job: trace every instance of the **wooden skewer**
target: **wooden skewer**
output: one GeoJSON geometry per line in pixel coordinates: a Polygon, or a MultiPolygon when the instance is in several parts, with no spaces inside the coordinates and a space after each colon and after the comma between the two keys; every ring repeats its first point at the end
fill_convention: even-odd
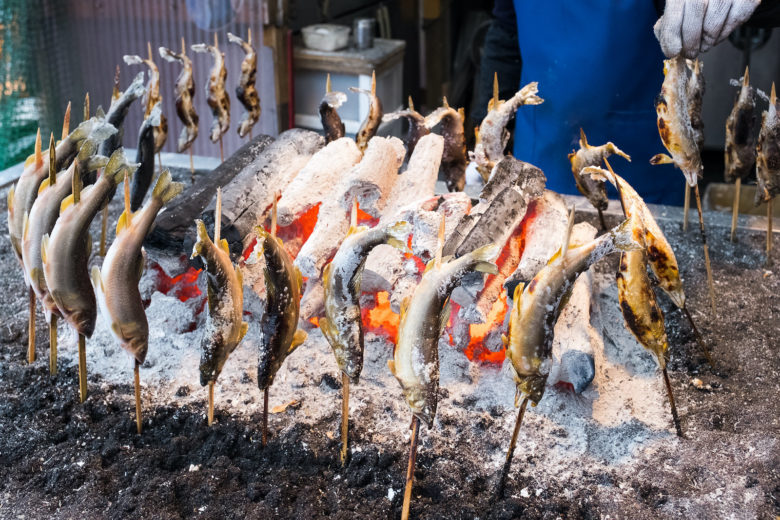
{"type": "Polygon", "coordinates": [[[191,146],[190,145],[189,152],[190,165],[191,177],[191,184],[195,184],[195,174],[193,158],[193,151],[191,146]]]}
{"type": "MultiPolygon", "coordinates": [[[[219,247],[221,228],[221,214],[222,204],[221,187],[217,187],[216,210],[214,236],[213,242],[219,247]]],[[[214,415],[214,389],[215,381],[209,381],[208,404],[208,426],[212,426],[214,415]]]]}
{"type": "Polygon", "coordinates": [[[767,203],[767,224],[766,247],[766,267],[772,266],[773,233],[773,200],[771,197],[767,203]]]}
{"type": "Polygon", "coordinates": [[[140,377],[139,373],[140,363],[136,359],[134,365],[134,380],[135,394],[136,416],[137,433],[140,434],[142,433],[142,413],[141,402],[140,381],[140,377]]]}
{"type": "Polygon", "coordinates": [[[269,388],[265,388],[263,395],[263,404],[262,427],[262,447],[265,447],[267,445],[268,435],[268,412],[269,392],[269,388]]]}
{"type": "Polygon", "coordinates": [[[78,334],[78,351],[79,363],[78,367],[79,373],[79,390],[80,402],[84,402],[87,397],[87,378],[86,355],[86,337],[82,334],[78,334]]]}
{"type": "Polygon", "coordinates": [[[102,210],[102,216],[101,229],[100,240],[99,255],[104,258],[106,254],[106,241],[107,237],[108,217],[108,203],[107,201],[102,210]]]}
{"type": "Polygon", "coordinates": [[[668,375],[666,367],[664,366],[662,373],[667,392],[671,410],[675,428],[678,437],[684,438],[674,398],[672,391],[671,384],[668,375]]]}
{"type": "Polygon", "coordinates": [[[730,237],[731,242],[736,242],[736,230],[738,218],[740,198],[741,184],[741,179],[742,178],[738,177],[735,182],[735,191],[733,203],[732,214],[730,237]]]}
{"type": "Polygon", "coordinates": [[[65,139],[69,133],[70,122],[71,112],[71,102],[69,101],[67,105],[63,122],[62,130],[61,139],[65,139]]]}
{"type": "Polygon", "coordinates": [[[419,419],[415,416],[413,416],[411,426],[412,433],[411,436],[411,442],[407,472],[401,520],[408,520],[410,508],[411,498],[414,476],[414,470],[416,463],[416,458],[418,441],[419,425],[419,419]]]}
{"type": "Polygon", "coordinates": [[[684,205],[683,228],[684,232],[688,230],[688,226],[690,203],[690,187],[685,180],[685,192],[684,205]]]}
{"type": "Polygon", "coordinates": [[[208,386],[208,404],[207,423],[209,427],[213,424],[214,414],[214,389],[215,381],[209,381],[208,386]]]}
{"type": "Polygon", "coordinates": [[[57,332],[57,314],[52,314],[50,319],[49,328],[50,350],[50,357],[49,361],[50,375],[55,377],[57,373],[57,341],[58,337],[57,332]]]}
{"type": "Polygon", "coordinates": [[[603,212],[601,209],[597,208],[597,210],[601,227],[602,231],[606,231],[608,229],[604,218],[603,212]]]}
{"type": "Polygon", "coordinates": [[[682,311],[688,320],[691,326],[695,336],[695,338],[700,350],[707,360],[711,368],[715,368],[714,362],[710,352],[703,340],[703,338],[695,324],[689,310],[683,306],[682,311]]]}
{"type": "Polygon", "coordinates": [[[161,171],[162,173],[161,151],[160,153],[159,150],[157,154],[158,156],[158,166],[160,173],[161,171]]]}
{"type": "Polygon", "coordinates": [[[223,140],[222,136],[221,134],[219,140],[220,154],[220,158],[221,162],[224,162],[223,142],[223,140]]]}
{"type": "Polygon", "coordinates": [[[29,301],[28,339],[28,348],[27,357],[30,364],[34,363],[36,359],[36,340],[35,336],[36,332],[36,296],[32,286],[28,287],[29,301]]]}
{"type": "Polygon", "coordinates": [[[698,182],[694,188],[699,220],[699,225],[703,246],[709,293],[713,317],[717,315],[714,285],[711,264],[709,254],[709,250],[706,238],[706,233],[704,225],[702,208],[698,182]]]}
{"type": "Polygon", "coordinates": [[[83,120],[85,121],[89,119],[90,115],[90,102],[89,93],[87,92],[85,96],[85,98],[83,110],[83,120]]]}
{"type": "Polygon", "coordinates": [[[513,456],[516,445],[517,438],[528,403],[528,397],[524,397],[519,409],[510,443],[496,490],[496,499],[500,499],[502,496],[513,458],[513,456]]]}
{"type": "Polygon", "coordinates": [[[349,387],[350,383],[347,375],[342,372],[342,410],[341,433],[342,446],[340,456],[340,461],[342,466],[346,465],[348,457],[348,443],[349,421],[349,387]]]}

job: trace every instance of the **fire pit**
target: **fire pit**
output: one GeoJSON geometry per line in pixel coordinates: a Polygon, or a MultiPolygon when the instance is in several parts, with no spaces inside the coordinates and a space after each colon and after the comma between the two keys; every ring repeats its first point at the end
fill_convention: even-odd
{"type": "MultiPolygon", "coordinates": [[[[524,253],[537,216],[555,213],[547,195],[531,204],[508,234],[499,260],[500,274],[488,279],[485,289],[470,293],[467,285],[455,295],[451,318],[440,344],[442,392],[435,427],[421,436],[411,515],[422,518],[680,517],[771,517],[780,513],[777,387],[780,287],[777,269],[763,269],[763,233],[745,230],[736,245],[728,241],[729,216],[707,213],[719,310],[716,318],[708,312],[706,278],[696,233],[682,233],[678,208],[654,207],[654,212],[676,252],[693,314],[717,363],[713,371],[703,362],[687,322],[663,295],[659,300],[666,316],[671,355],[669,367],[687,439],[675,437],[655,361],[624,328],[614,283],[615,258],[600,262],[581,282],[568,319],[561,318],[558,350],[575,347],[593,357],[594,380],[578,394],[564,377],[527,413],[503,498],[492,495],[515,419],[514,384],[505,369],[501,339],[507,302],[503,285],[524,253]]],[[[75,338],[65,326],[60,326],[60,375],[50,381],[45,358],[30,366],[25,363],[27,309],[21,273],[8,267],[0,278],[6,296],[0,329],[0,393],[2,516],[62,517],[139,516],[160,518],[203,517],[397,517],[400,512],[409,437],[408,409],[387,366],[398,321],[398,300],[424,266],[417,259],[382,247],[370,257],[366,267],[363,321],[367,331],[365,366],[360,383],[351,387],[351,459],[346,469],[339,466],[340,379],[330,348],[317,328],[318,296],[309,292],[309,338],[285,363],[271,388],[270,442],[261,449],[259,422],[263,397],[255,382],[257,332],[251,318],[249,335],[230,358],[215,388],[219,396],[214,427],[205,427],[206,391],[197,384],[199,330],[206,293],[195,268],[149,265],[141,283],[150,325],[149,354],[143,368],[144,434],[136,435],[132,411],[131,365],[101,320],[88,348],[90,397],[84,405],[77,404],[75,338]]],[[[408,211],[415,231],[409,244],[420,258],[430,257],[438,214],[447,215],[450,234],[461,216],[474,210],[470,198],[461,194],[438,196],[408,211]]],[[[287,243],[300,247],[317,229],[321,212],[335,210],[322,204],[304,208],[280,233],[287,243]]],[[[598,219],[585,199],[566,197],[562,202],[577,207],[576,220],[598,227],[598,219]]],[[[262,299],[246,291],[246,314],[262,313],[262,299]]],[[[14,265],[7,237],[2,236],[1,262],[14,265]]],[[[606,212],[608,226],[622,220],[616,201],[606,212]]],[[[364,207],[363,219],[381,219],[381,207],[364,207]]],[[[260,270],[247,265],[245,283],[251,287],[260,270]]],[[[38,343],[46,344],[43,316],[39,315],[38,343]]],[[[109,206],[115,219],[121,210],[118,198],[109,206]]]]}

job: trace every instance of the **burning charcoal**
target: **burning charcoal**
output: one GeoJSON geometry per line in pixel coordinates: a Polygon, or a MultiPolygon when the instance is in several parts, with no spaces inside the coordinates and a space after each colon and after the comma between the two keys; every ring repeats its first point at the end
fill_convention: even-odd
{"type": "MultiPolygon", "coordinates": [[[[277,141],[271,144],[263,155],[263,163],[255,162],[251,168],[246,168],[233,179],[223,190],[222,223],[222,237],[226,239],[230,247],[231,258],[235,260],[242,254],[249,241],[253,238],[252,229],[260,223],[272,204],[275,194],[286,187],[304,167],[316,152],[324,146],[324,139],[315,132],[301,129],[292,129],[281,134],[277,141]]],[[[200,215],[209,230],[214,226],[214,201],[200,215]]]]}

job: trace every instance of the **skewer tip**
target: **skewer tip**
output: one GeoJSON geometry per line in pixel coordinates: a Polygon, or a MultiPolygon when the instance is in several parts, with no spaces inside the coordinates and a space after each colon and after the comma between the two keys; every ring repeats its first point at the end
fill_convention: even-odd
{"type": "Polygon", "coordinates": [[[70,122],[71,112],[71,107],[72,105],[70,101],[69,101],[66,108],[64,117],[63,122],[62,130],[61,139],[65,139],[69,133],[70,122]]]}
{"type": "Polygon", "coordinates": [[[42,147],[41,131],[39,126],[37,132],[35,142],[34,157],[36,168],[38,168],[43,164],[42,147]]]}

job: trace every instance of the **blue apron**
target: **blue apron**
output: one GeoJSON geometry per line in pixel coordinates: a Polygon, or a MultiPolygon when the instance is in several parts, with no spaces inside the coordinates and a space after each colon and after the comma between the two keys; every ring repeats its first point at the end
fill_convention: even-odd
{"type": "Polygon", "coordinates": [[[548,179],[547,187],[561,193],[578,194],[567,154],[577,148],[580,126],[584,129],[590,144],[597,145],[611,141],[632,157],[632,163],[616,156],[610,163],[617,172],[629,181],[649,203],[681,204],[684,184],[682,173],[671,165],[651,166],[648,159],[657,153],[665,152],[657,131],[654,101],[663,81],[663,56],[652,29],[657,17],[651,0],[548,0],[542,1],[514,0],[518,26],[518,41],[523,62],[521,82],[539,81],[539,95],[546,101],[538,106],[522,107],[517,111],[514,156],[542,168],[548,179]]]}

